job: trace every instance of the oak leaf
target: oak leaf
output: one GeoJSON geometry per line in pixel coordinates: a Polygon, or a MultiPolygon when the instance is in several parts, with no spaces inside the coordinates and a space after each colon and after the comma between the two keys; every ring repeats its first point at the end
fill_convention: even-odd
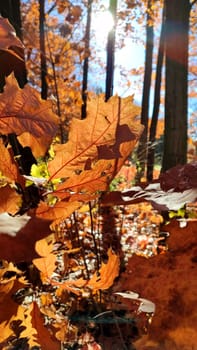
{"type": "Polygon", "coordinates": [[[52,139],[56,132],[59,119],[52,111],[52,106],[50,102],[42,100],[38,91],[37,91],[30,86],[26,84],[24,88],[20,89],[16,80],[12,73],[6,80],[6,84],[4,88],[4,92],[0,95],[0,129],[2,134],[16,133],[16,135],[20,135],[24,132],[29,132],[35,137],[40,139],[43,148],[48,149],[49,137],[52,139]]]}
{"type": "Polygon", "coordinates": [[[76,210],[80,207],[81,203],[77,201],[70,202],[58,201],[54,206],[50,206],[46,203],[45,202],[41,202],[36,210],[36,216],[44,219],[51,220],[53,221],[53,225],[51,227],[56,224],[63,220],[67,217],[69,216],[76,210]]]}
{"type": "Polygon", "coordinates": [[[50,145],[51,141],[51,136],[49,136],[46,134],[45,133],[44,138],[45,142],[43,142],[43,136],[41,137],[37,137],[33,136],[30,132],[23,132],[22,134],[18,136],[18,139],[20,143],[23,147],[25,147],[27,146],[31,148],[32,154],[33,154],[35,158],[43,157],[45,155],[46,151],[50,145]]]}
{"type": "Polygon", "coordinates": [[[111,287],[113,283],[115,278],[119,275],[119,270],[120,260],[118,256],[112,252],[112,251],[111,247],[108,251],[108,261],[105,265],[103,262],[99,271],[99,275],[96,271],[94,274],[87,284],[88,287],[91,288],[95,292],[100,289],[103,290],[107,289],[111,287]]]}
{"type": "Polygon", "coordinates": [[[48,166],[51,179],[58,178],[67,178],[84,170],[85,170],[88,160],[90,164],[99,159],[105,158],[109,159],[109,155],[101,150],[113,150],[111,158],[117,158],[124,155],[121,154],[119,147],[122,142],[132,142],[133,147],[140,136],[143,128],[137,120],[136,118],[139,113],[139,107],[133,105],[131,97],[125,98],[121,100],[118,96],[111,97],[108,102],[104,102],[103,96],[101,95],[90,99],[87,105],[87,116],[85,120],[81,120],[73,118],[70,129],[69,136],[69,141],[63,145],[54,145],[55,156],[53,160],[49,162],[48,166]],[[126,133],[121,132],[124,130],[126,133]]]}

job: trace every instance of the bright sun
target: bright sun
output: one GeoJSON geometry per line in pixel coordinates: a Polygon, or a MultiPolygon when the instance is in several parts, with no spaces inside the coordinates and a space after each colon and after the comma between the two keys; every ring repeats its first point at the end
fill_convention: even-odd
{"type": "Polygon", "coordinates": [[[100,43],[101,43],[106,40],[107,36],[109,32],[113,27],[114,23],[113,17],[111,13],[112,12],[105,10],[107,11],[97,12],[93,12],[92,19],[92,29],[94,32],[96,41],[100,43]]]}

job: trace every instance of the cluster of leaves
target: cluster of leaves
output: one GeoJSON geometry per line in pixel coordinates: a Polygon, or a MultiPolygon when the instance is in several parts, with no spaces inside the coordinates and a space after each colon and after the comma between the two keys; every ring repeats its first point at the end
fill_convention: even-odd
{"type": "MultiPolygon", "coordinates": [[[[76,295],[78,304],[85,299],[90,298],[93,304],[99,302],[101,306],[101,296],[100,291],[109,289],[119,273],[119,257],[109,248],[101,258],[96,253],[97,265],[87,274],[86,252],[82,241],[76,246],[72,241],[72,237],[66,237],[60,247],[56,245],[58,232],[57,228],[72,214],[84,204],[99,198],[102,192],[107,190],[110,182],[119,170],[135,145],[142,131],[142,127],[137,120],[139,108],[133,105],[131,96],[121,100],[118,96],[112,97],[108,102],[104,102],[104,96],[90,96],[87,107],[87,118],[83,120],[73,119],[71,124],[68,142],[64,144],[59,144],[55,138],[58,129],[59,119],[54,113],[50,102],[41,100],[38,92],[28,84],[21,90],[12,71],[18,62],[22,60],[21,56],[17,56],[10,48],[22,48],[22,43],[15,37],[13,28],[6,19],[0,19],[0,37],[2,37],[1,51],[5,54],[13,55],[15,59],[14,63],[7,74],[3,91],[0,95],[0,126],[1,130],[0,155],[0,213],[6,212],[12,215],[21,214],[28,210],[34,216],[40,217],[52,221],[51,227],[56,230],[56,234],[36,242],[35,249],[39,257],[34,259],[30,265],[33,272],[29,270],[28,281],[23,277],[22,268],[16,266],[3,260],[0,271],[1,275],[0,292],[1,324],[0,322],[1,334],[0,342],[4,350],[10,349],[14,346],[24,348],[60,349],[60,344],[69,341],[74,344],[78,334],[77,328],[69,323],[68,310],[59,311],[59,305],[72,309],[73,304],[71,295],[76,295]],[[24,162],[23,155],[26,148],[31,150],[34,162],[31,168],[30,174],[24,170],[24,162]],[[81,257],[77,263],[73,257],[79,253],[84,259],[82,264],[81,257]],[[22,154],[17,153],[13,143],[13,139],[15,145],[22,148],[22,154]],[[76,279],[76,270],[79,274],[76,279]],[[58,304],[58,310],[54,306],[58,304]]],[[[89,342],[93,343],[91,336],[87,337],[89,342]]],[[[87,342],[81,342],[82,346],[87,346],[87,342]]],[[[99,349],[99,345],[95,343],[95,349],[99,349]]]]}

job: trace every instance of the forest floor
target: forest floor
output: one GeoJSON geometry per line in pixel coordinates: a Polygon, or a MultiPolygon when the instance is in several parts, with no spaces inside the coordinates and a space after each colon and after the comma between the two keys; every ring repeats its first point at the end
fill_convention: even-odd
{"type": "MultiPolygon", "coordinates": [[[[149,258],[137,255],[133,255],[128,261],[125,272],[122,273],[115,289],[119,291],[131,291],[137,293],[142,298],[148,299],[155,304],[156,310],[153,317],[146,319],[144,314],[144,320],[137,318],[138,327],[142,332],[138,340],[133,343],[137,350],[150,350],[154,349],[161,350],[197,350],[197,308],[196,304],[197,300],[197,220],[185,221],[185,227],[181,227],[180,221],[174,220],[169,224],[161,228],[170,234],[167,240],[168,249],[165,253],[153,256],[149,258]]],[[[126,302],[128,309],[133,307],[133,300],[124,297],[124,303],[126,302]]]]}

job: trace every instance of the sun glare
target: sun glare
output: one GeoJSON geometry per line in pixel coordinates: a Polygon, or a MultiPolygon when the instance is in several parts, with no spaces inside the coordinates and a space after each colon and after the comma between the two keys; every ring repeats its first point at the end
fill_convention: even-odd
{"type": "Polygon", "coordinates": [[[92,20],[92,29],[94,32],[95,38],[97,42],[101,42],[105,40],[106,40],[107,36],[109,32],[113,27],[114,23],[114,20],[112,15],[110,11],[106,10],[107,11],[97,12],[93,13],[92,20]]]}

